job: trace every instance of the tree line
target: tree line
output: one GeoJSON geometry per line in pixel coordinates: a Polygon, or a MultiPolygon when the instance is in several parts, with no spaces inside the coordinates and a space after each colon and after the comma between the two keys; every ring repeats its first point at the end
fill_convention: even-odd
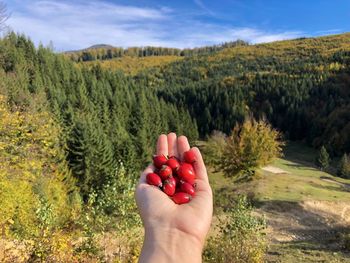
{"type": "Polygon", "coordinates": [[[242,40],[235,40],[237,41],[226,42],[222,44],[217,45],[192,48],[178,49],[180,48],[155,47],[151,46],[139,47],[127,47],[129,48],[107,46],[103,45],[99,46],[99,45],[89,48],[78,51],[65,52],[65,54],[75,62],[80,62],[100,60],[109,60],[115,58],[120,58],[125,56],[138,57],[161,56],[191,56],[204,54],[208,54],[216,52],[225,48],[231,47],[248,45],[248,43],[242,40]]]}
{"type": "Polygon", "coordinates": [[[200,136],[204,137],[216,130],[223,131],[228,135],[236,122],[242,122],[247,115],[251,114],[257,119],[266,118],[273,126],[283,132],[286,139],[295,140],[303,140],[313,147],[318,148],[324,145],[332,156],[339,156],[350,151],[350,55],[349,34],[313,39],[302,39],[250,46],[242,46],[223,50],[215,54],[192,57],[171,63],[164,67],[157,69],[148,69],[146,73],[140,73],[156,91],[158,95],[166,101],[187,108],[197,123],[200,136]]]}
{"type": "Polygon", "coordinates": [[[170,131],[175,131],[179,134],[186,134],[191,139],[196,139],[198,135],[196,123],[185,108],[166,102],[151,89],[129,77],[117,72],[103,70],[98,65],[91,68],[77,68],[72,61],[66,59],[64,55],[58,55],[48,48],[40,46],[37,50],[31,41],[24,36],[11,33],[0,41],[0,76],[2,80],[0,91],[7,96],[9,105],[37,111],[48,110],[54,114],[56,120],[62,128],[61,145],[66,152],[66,158],[70,169],[75,178],[83,196],[87,197],[92,190],[100,189],[107,181],[116,180],[114,173],[118,162],[122,161],[125,167],[133,171],[137,171],[147,163],[154,150],[153,146],[158,135],[170,131]]]}
{"type": "Polygon", "coordinates": [[[152,146],[157,135],[163,132],[172,131],[189,136],[191,139],[204,138],[216,130],[229,134],[237,122],[242,123],[248,114],[258,119],[265,118],[276,128],[283,132],[286,139],[303,140],[317,148],[324,145],[332,156],[350,152],[349,122],[350,89],[350,47],[347,43],[348,34],[325,38],[311,39],[303,39],[251,46],[241,45],[223,49],[215,53],[189,57],[169,64],[165,66],[146,69],[135,76],[128,76],[119,71],[102,69],[98,64],[91,67],[78,67],[63,54],[56,54],[48,48],[40,46],[36,49],[33,43],[24,36],[11,33],[0,41],[0,75],[3,80],[1,90],[7,96],[9,104],[39,110],[46,108],[52,111],[63,130],[61,138],[63,147],[67,154],[67,162],[84,196],[92,189],[102,187],[103,183],[110,180],[118,160],[123,161],[127,167],[137,170],[144,165],[153,151],[152,146]]]}

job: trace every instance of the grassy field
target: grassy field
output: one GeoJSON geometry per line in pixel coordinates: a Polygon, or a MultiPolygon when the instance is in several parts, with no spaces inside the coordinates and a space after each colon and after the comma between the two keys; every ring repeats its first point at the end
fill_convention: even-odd
{"type": "Polygon", "coordinates": [[[298,143],[292,143],[287,146],[284,151],[284,157],[277,159],[270,165],[283,170],[287,173],[273,173],[260,169],[257,172],[257,177],[251,181],[239,184],[233,183],[231,179],[225,178],[221,172],[216,172],[210,168],[209,176],[213,189],[221,192],[227,189],[232,193],[253,194],[256,201],[274,200],[296,202],[307,200],[328,201],[339,201],[350,202],[350,180],[340,178],[326,172],[321,171],[313,164],[316,154],[315,150],[298,143]]]}
{"type": "Polygon", "coordinates": [[[289,173],[273,174],[263,170],[259,171],[262,175],[256,191],[256,196],[258,200],[271,200],[292,201],[296,202],[305,200],[342,201],[350,202],[350,181],[337,177],[335,177],[325,172],[323,172],[311,166],[297,162],[284,159],[277,159],[271,165],[281,169],[289,173]]]}
{"type": "MultiPolygon", "coordinates": [[[[221,212],[218,207],[233,205],[231,201],[239,194],[245,194],[249,196],[257,208],[256,210],[259,215],[264,215],[267,219],[268,227],[267,234],[270,246],[267,255],[267,262],[350,262],[350,255],[341,249],[339,238],[342,232],[342,224],[350,223],[350,207],[347,211],[347,204],[350,204],[350,180],[343,179],[326,172],[321,171],[314,166],[313,162],[317,154],[314,150],[299,143],[291,143],[284,149],[284,157],[275,160],[269,167],[282,169],[283,171],[278,173],[270,172],[263,169],[258,170],[256,178],[248,182],[236,183],[229,179],[224,177],[222,173],[210,170],[209,175],[214,192],[216,212],[221,212]]],[[[346,228],[350,230],[350,225],[346,228]]]]}

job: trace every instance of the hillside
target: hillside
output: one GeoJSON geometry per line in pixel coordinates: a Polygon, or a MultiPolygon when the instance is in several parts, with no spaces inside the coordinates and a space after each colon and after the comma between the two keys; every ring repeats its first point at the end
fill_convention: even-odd
{"type": "Polygon", "coordinates": [[[141,83],[155,90],[158,96],[166,101],[175,105],[182,105],[187,108],[199,127],[199,133],[202,138],[216,129],[228,133],[236,121],[242,121],[247,114],[252,114],[257,118],[266,117],[272,124],[283,132],[287,139],[296,140],[305,140],[310,146],[318,148],[325,144],[328,151],[335,155],[340,155],[350,151],[349,126],[350,78],[349,74],[350,54],[350,33],[345,34],[314,38],[306,38],[255,45],[238,44],[232,47],[222,46],[218,49],[203,48],[208,51],[201,53],[192,52],[192,56],[150,56],[146,57],[126,56],[109,60],[98,60],[91,62],[81,62],[80,66],[90,66],[99,64],[102,68],[114,71],[120,70],[135,77],[141,83]]]}
{"type": "Polygon", "coordinates": [[[266,117],[273,125],[284,133],[287,139],[296,140],[304,140],[311,146],[318,148],[324,144],[332,154],[339,155],[350,151],[349,131],[350,79],[349,73],[350,63],[350,34],[345,34],[319,38],[301,39],[249,46],[241,46],[225,49],[214,54],[192,57],[169,64],[163,68],[150,70],[147,78],[150,86],[156,90],[161,98],[177,105],[185,105],[198,124],[200,136],[204,136],[216,129],[228,133],[237,120],[241,121],[248,113],[257,118],[266,117]]]}
{"type": "Polygon", "coordinates": [[[269,249],[267,255],[267,262],[295,262],[296,257],[301,262],[350,262],[348,253],[341,252],[343,245],[341,237],[350,227],[350,181],[339,178],[325,172],[322,172],[315,167],[312,161],[316,153],[310,148],[306,147],[299,143],[291,143],[285,149],[285,155],[282,159],[278,159],[267,167],[260,170],[257,178],[249,182],[234,184],[215,171],[210,174],[211,183],[214,189],[216,206],[218,210],[231,205],[228,200],[233,200],[238,194],[247,194],[256,205],[255,214],[266,217],[267,223],[267,235],[269,242],[269,249]]]}
{"type": "Polygon", "coordinates": [[[116,58],[108,60],[98,61],[92,61],[82,62],[81,66],[94,67],[92,66],[100,65],[103,69],[108,70],[118,71],[119,70],[126,74],[132,75],[134,76],[146,69],[156,67],[161,68],[170,63],[176,61],[182,60],[185,57],[179,56],[153,56],[141,57],[125,56],[121,58],[116,58]]]}
{"type": "Polygon", "coordinates": [[[270,245],[268,256],[272,262],[278,262],[290,256],[310,257],[310,262],[331,259],[333,251],[335,261],[346,262],[345,241],[330,240],[338,237],[339,229],[347,224],[348,213],[344,206],[349,200],[349,179],[341,179],[332,175],[340,157],[350,152],[350,34],[308,39],[300,39],[255,45],[238,42],[189,50],[177,50],[156,47],[117,49],[98,48],[71,55],[54,53],[50,48],[37,47],[26,36],[9,33],[0,39],[0,148],[2,164],[0,164],[0,192],[6,205],[1,206],[0,223],[3,234],[0,240],[0,262],[4,257],[9,262],[22,261],[10,251],[20,248],[24,258],[36,262],[91,262],[120,260],[129,263],[138,257],[142,240],[141,223],[134,199],[134,191],[140,172],[150,161],[158,134],[172,132],[186,135],[191,142],[206,139],[215,129],[228,134],[236,123],[241,123],[247,116],[266,120],[283,134],[283,139],[290,142],[284,156],[258,172],[259,176],[253,181],[237,184],[218,173],[212,173],[210,178],[215,192],[215,217],[221,214],[226,206],[233,206],[238,193],[246,194],[256,207],[255,213],[267,216],[270,245]],[[319,171],[313,164],[315,152],[323,145],[333,161],[330,174],[319,171]],[[322,235],[327,237],[319,242],[313,242],[322,235]],[[327,242],[332,244],[332,249],[325,247],[327,242]],[[16,195],[12,194],[17,187],[20,192],[16,195]]]}

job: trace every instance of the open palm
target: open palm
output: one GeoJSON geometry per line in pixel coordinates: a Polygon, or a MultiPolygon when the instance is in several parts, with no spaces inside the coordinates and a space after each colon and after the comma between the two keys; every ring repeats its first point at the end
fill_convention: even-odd
{"type": "MultiPolygon", "coordinates": [[[[157,228],[178,230],[195,238],[203,244],[211,222],[213,206],[212,199],[212,192],[208,180],[206,168],[199,150],[193,147],[197,161],[193,164],[196,175],[196,195],[189,203],[181,205],[175,204],[164,192],[160,191],[157,187],[146,184],[146,175],[155,170],[153,165],[148,166],[141,175],[140,181],[136,189],[136,200],[145,229],[152,229],[157,228]]],[[[168,136],[164,135],[159,136],[157,144],[157,155],[175,156],[181,160],[184,152],[189,150],[190,148],[187,138],[184,135],[177,138],[176,134],[170,133],[168,136]]]]}

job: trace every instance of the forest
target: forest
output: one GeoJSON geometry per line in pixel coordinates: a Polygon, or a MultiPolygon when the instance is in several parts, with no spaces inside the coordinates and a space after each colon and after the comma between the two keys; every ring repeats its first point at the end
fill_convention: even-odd
{"type": "MultiPolygon", "coordinates": [[[[349,66],[349,34],[340,35],[318,38],[305,38],[288,41],[282,41],[271,44],[249,45],[244,42],[233,42],[228,46],[223,45],[218,48],[210,49],[206,47],[200,50],[207,51],[202,54],[194,49],[185,59],[174,59],[157,67],[147,66],[147,62],[134,76],[139,85],[145,85],[154,90],[156,95],[167,102],[186,108],[197,123],[199,135],[202,139],[214,130],[218,130],[228,133],[236,121],[241,122],[247,115],[251,114],[257,118],[265,118],[277,128],[284,132],[286,139],[297,140],[303,140],[313,147],[320,148],[323,144],[331,154],[338,156],[350,151],[349,132],[349,66]]],[[[124,71],[128,73],[127,65],[114,59],[97,63],[104,68],[124,71]]],[[[78,52],[71,55],[72,61],[78,61],[73,57],[82,55],[78,52]]],[[[97,65],[84,62],[78,65],[97,65]]],[[[173,55],[165,51],[157,54],[173,55]]],[[[162,59],[160,55],[158,62],[162,59]]]]}
{"type": "Polygon", "coordinates": [[[163,48],[98,49],[57,54],[50,47],[36,46],[25,36],[11,32],[0,39],[0,135],[0,199],[7,202],[0,207],[0,226],[3,236],[14,238],[39,240],[31,257],[36,260],[48,257],[52,251],[63,257],[62,262],[82,253],[92,253],[94,247],[87,241],[72,253],[62,249],[61,254],[56,251],[57,243],[67,239],[64,229],[77,229],[91,238],[95,232],[127,228],[130,224],[140,226],[133,198],[133,187],[141,169],[149,162],[154,150],[153,145],[158,135],[172,131],[186,135],[192,142],[205,139],[217,130],[228,134],[237,123],[241,123],[248,117],[267,120],[275,128],[282,132],[285,140],[302,141],[318,150],[323,145],[332,157],[338,157],[350,153],[350,34],[346,34],[315,38],[307,38],[253,45],[240,41],[190,50],[163,48]],[[160,66],[146,65],[130,75],[121,63],[116,67],[104,67],[104,62],[131,57],[155,57],[159,59],[168,55],[184,57],[180,60],[167,61],[160,66]],[[60,237],[55,241],[44,239],[49,235],[60,237]],[[13,189],[18,189],[17,194],[12,196],[13,189]]]}

